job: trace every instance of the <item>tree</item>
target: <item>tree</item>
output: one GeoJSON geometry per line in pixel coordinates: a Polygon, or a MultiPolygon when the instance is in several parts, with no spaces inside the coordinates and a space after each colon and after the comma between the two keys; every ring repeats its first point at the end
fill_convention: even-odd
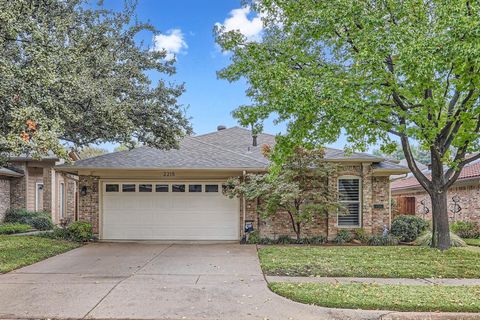
{"type": "Polygon", "coordinates": [[[138,142],[160,148],[176,148],[178,138],[192,131],[177,98],[185,91],[183,85],[170,85],[165,78],[153,85],[145,72],[155,72],[167,77],[175,73],[174,60],[165,60],[166,52],[153,50],[142,43],[138,44],[134,38],[140,33],[154,34],[158,31],[149,24],[132,22],[135,4],[126,3],[122,12],[114,12],[106,9],[100,5],[94,6],[84,0],[20,0],[16,1],[0,0],[0,128],[0,155],[27,153],[37,157],[52,151],[66,158],[65,146],[77,148],[103,142],[115,142],[127,144],[138,142]]]}
{"type": "Polygon", "coordinates": [[[288,123],[286,135],[277,146],[276,157],[281,163],[297,144],[314,146],[334,142],[343,131],[349,142],[348,149],[365,150],[367,145],[378,144],[387,150],[396,148],[391,136],[398,136],[410,169],[431,198],[433,215],[432,246],[445,250],[450,246],[447,204],[447,190],[456,180],[465,165],[480,158],[480,153],[469,157],[469,152],[479,151],[480,107],[479,108],[480,54],[478,39],[480,3],[468,0],[442,1],[407,0],[403,1],[348,1],[342,0],[320,1],[258,0],[250,3],[264,21],[263,39],[259,42],[250,42],[236,30],[227,32],[221,28],[216,29],[217,41],[222,48],[232,53],[231,64],[219,72],[219,77],[234,81],[244,77],[249,85],[247,93],[254,103],[249,106],[242,106],[235,112],[241,124],[264,119],[271,115],[276,116],[276,121],[288,123]],[[431,176],[426,176],[418,169],[412,149],[413,141],[430,152],[432,169],[431,176]]]}
{"type": "MultiPolygon", "coordinates": [[[[392,153],[392,150],[385,152],[380,149],[376,149],[372,151],[372,154],[379,156],[390,157],[397,160],[401,160],[405,159],[405,155],[403,151],[402,147],[399,143],[395,143],[395,148],[392,153]]],[[[411,145],[411,149],[414,159],[420,163],[425,165],[429,165],[431,161],[429,152],[424,150],[417,145],[411,145]]]]}
{"type": "MultiPolygon", "coordinates": [[[[297,239],[301,239],[301,231],[304,225],[312,221],[314,217],[327,215],[332,209],[336,212],[342,208],[337,200],[335,188],[329,188],[328,178],[336,173],[336,166],[330,162],[324,161],[324,151],[320,149],[312,150],[297,148],[294,154],[287,159],[280,172],[274,175],[267,174],[247,174],[244,180],[240,178],[233,178],[228,180],[225,193],[232,198],[244,196],[248,200],[254,200],[259,199],[258,211],[264,218],[280,214],[288,214],[292,228],[296,235],[297,239]]],[[[267,146],[267,155],[269,150],[267,146]]]]}
{"type": "Polygon", "coordinates": [[[101,155],[109,153],[108,152],[108,150],[101,148],[89,146],[87,146],[80,149],[79,154],[80,158],[83,159],[89,158],[101,155]]]}

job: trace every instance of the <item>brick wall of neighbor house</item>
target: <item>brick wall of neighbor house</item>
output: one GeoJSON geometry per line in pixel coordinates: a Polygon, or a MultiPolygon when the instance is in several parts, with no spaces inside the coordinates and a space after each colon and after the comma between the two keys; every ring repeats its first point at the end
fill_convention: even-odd
{"type": "Polygon", "coordinates": [[[79,203],[78,220],[85,221],[91,223],[95,234],[99,234],[99,184],[98,177],[92,176],[79,176],[79,188],[80,192],[79,199],[79,203]],[[82,196],[81,191],[83,187],[86,187],[87,194],[82,196]]]}
{"type": "MultiPolygon", "coordinates": [[[[370,234],[379,234],[383,232],[384,226],[389,227],[390,221],[389,198],[389,190],[390,184],[388,176],[373,176],[371,166],[367,165],[351,165],[341,167],[337,175],[329,179],[329,184],[330,188],[337,188],[337,178],[340,176],[357,176],[362,178],[362,227],[370,234]]],[[[259,230],[261,237],[276,238],[281,235],[295,236],[288,213],[284,212],[280,212],[276,215],[267,219],[262,219],[256,212],[256,202],[247,202],[246,220],[254,220],[254,229],[259,230]]],[[[335,237],[339,229],[337,226],[337,215],[335,213],[328,215],[328,224],[327,217],[318,217],[302,228],[302,237],[308,237],[320,235],[327,236],[330,240],[335,237]]]]}
{"type": "Polygon", "coordinates": [[[0,222],[2,222],[5,216],[5,212],[9,209],[10,205],[10,180],[8,179],[0,178],[0,222]]]}
{"type": "MultiPolygon", "coordinates": [[[[10,187],[10,204],[11,208],[26,208],[27,196],[27,174],[26,176],[11,180],[10,187]]],[[[20,170],[26,173],[27,172],[25,163],[15,164],[15,168],[20,170]]]]}
{"type": "MultiPolygon", "coordinates": [[[[480,223],[480,181],[475,182],[477,183],[460,186],[451,187],[448,193],[448,197],[449,219],[451,222],[457,220],[472,221],[480,223]],[[453,212],[454,203],[452,199],[455,195],[460,198],[458,203],[462,210],[455,215],[453,212]]],[[[392,194],[392,198],[403,197],[415,197],[415,214],[420,217],[430,220],[432,219],[432,210],[431,201],[429,195],[421,190],[415,190],[417,191],[403,192],[397,191],[392,194]],[[425,204],[429,212],[425,215],[421,201],[425,199],[425,204]]]]}
{"type": "Polygon", "coordinates": [[[66,212],[67,218],[71,220],[69,221],[74,221],[75,219],[75,210],[76,204],[75,197],[76,199],[75,193],[76,195],[76,181],[71,179],[65,179],[66,183],[66,212]]]}

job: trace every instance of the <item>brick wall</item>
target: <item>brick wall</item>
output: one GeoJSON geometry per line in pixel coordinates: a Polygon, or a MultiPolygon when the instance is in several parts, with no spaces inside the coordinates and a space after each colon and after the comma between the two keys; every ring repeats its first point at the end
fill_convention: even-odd
{"type": "Polygon", "coordinates": [[[5,212],[10,208],[10,180],[8,179],[0,178],[0,222],[2,222],[5,216],[5,212]]]}
{"type": "Polygon", "coordinates": [[[66,214],[67,218],[73,221],[75,220],[76,198],[76,181],[71,179],[66,178],[65,180],[66,186],[66,214]]]}
{"type": "Polygon", "coordinates": [[[88,222],[92,224],[94,233],[97,234],[99,233],[99,186],[98,177],[92,176],[79,176],[79,205],[78,218],[79,220],[88,222]],[[86,195],[82,195],[82,188],[86,186],[86,195]]]}
{"type": "Polygon", "coordinates": [[[26,176],[15,179],[12,179],[10,185],[10,206],[13,208],[26,208],[27,202],[27,174],[26,165],[23,163],[15,164],[15,168],[20,170],[24,172],[26,176]]]}
{"type": "MultiPolygon", "coordinates": [[[[449,189],[448,194],[449,219],[451,222],[455,220],[473,221],[480,223],[480,180],[468,185],[458,186],[455,186],[449,189]],[[458,203],[462,209],[460,212],[455,215],[452,211],[454,203],[452,199],[455,195],[460,198],[458,203]]],[[[394,192],[393,197],[415,197],[415,214],[420,217],[430,220],[432,219],[432,209],[430,197],[427,193],[421,190],[415,190],[417,191],[403,192],[394,192]],[[420,202],[424,200],[429,212],[424,214],[423,206],[420,202]]]]}

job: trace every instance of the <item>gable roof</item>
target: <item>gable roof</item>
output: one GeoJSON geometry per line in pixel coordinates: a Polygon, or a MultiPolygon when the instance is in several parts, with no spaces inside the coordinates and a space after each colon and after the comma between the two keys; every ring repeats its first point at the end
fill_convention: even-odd
{"type": "MultiPolygon", "coordinates": [[[[456,182],[459,182],[472,179],[476,179],[480,180],[480,162],[478,160],[466,165],[462,170],[456,182]]],[[[414,176],[410,176],[403,179],[396,180],[391,183],[391,187],[392,191],[412,189],[421,188],[421,186],[418,181],[414,176]]],[[[430,180],[431,176],[430,171],[422,171],[430,180]]]]}
{"type": "Polygon", "coordinates": [[[11,169],[4,167],[0,167],[0,176],[13,177],[20,177],[24,175],[23,173],[15,171],[11,169]]]}
{"type": "MultiPolygon", "coordinates": [[[[257,146],[252,145],[253,140],[251,131],[240,127],[233,127],[210,133],[196,136],[188,136],[182,139],[178,149],[164,150],[144,146],[130,150],[111,153],[77,161],[72,165],[61,165],[56,168],[95,169],[215,169],[255,169],[264,170],[270,162],[262,154],[262,144],[275,145],[275,136],[264,133],[257,134],[257,146]]],[[[381,162],[385,159],[363,153],[355,153],[347,154],[341,150],[326,148],[325,159],[339,161],[358,161],[381,162]]],[[[399,169],[395,167],[386,169],[399,169]]],[[[403,166],[401,170],[406,171],[403,166]]]]}

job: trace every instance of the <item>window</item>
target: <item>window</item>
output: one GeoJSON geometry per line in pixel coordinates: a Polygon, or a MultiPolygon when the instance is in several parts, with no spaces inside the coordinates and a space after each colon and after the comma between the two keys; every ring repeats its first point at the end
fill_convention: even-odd
{"type": "Polygon", "coordinates": [[[106,184],[106,192],[119,192],[119,185],[117,184],[106,184]]]}
{"type": "Polygon", "coordinates": [[[338,183],[339,201],[347,208],[347,213],[338,215],[338,226],[345,227],[360,227],[361,207],[360,182],[360,178],[354,177],[341,177],[338,179],[338,183]]]}
{"type": "Polygon", "coordinates": [[[172,187],[172,192],[185,192],[185,185],[183,184],[173,184],[172,187]]]}
{"type": "Polygon", "coordinates": [[[205,192],[218,192],[219,189],[217,184],[213,185],[212,184],[209,184],[205,185],[205,192]]]}
{"type": "Polygon", "coordinates": [[[155,188],[156,192],[169,192],[169,185],[167,184],[156,184],[156,187],[155,188]]]}
{"type": "Polygon", "coordinates": [[[59,191],[60,195],[59,199],[60,203],[60,217],[63,218],[65,217],[65,185],[62,181],[62,183],[60,183],[60,187],[59,191]]]}
{"type": "Polygon", "coordinates": [[[122,184],[122,192],[135,192],[136,190],[136,185],[134,184],[122,184]]]}
{"type": "Polygon", "coordinates": [[[202,185],[200,184],[193,184],[189,185],[189,192],[202,192],[202,185]]]}
{"type": "Polygon", "coordinates": [[[152,192],[152,184],[139,184],[139,192],[152,192]]]}
{"type": "Polygon", "coordinates": [[[36,186],[35,211],[39,211],[43,210],[43,191],[44,187],[43,183],[37,181],[36,186]]]}

